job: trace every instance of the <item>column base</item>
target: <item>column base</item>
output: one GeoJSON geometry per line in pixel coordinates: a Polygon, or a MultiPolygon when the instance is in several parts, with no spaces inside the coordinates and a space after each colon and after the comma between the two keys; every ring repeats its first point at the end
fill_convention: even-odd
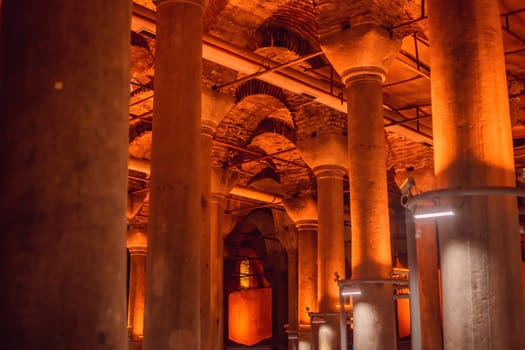
{"type": "Polygon", "coordinates": [[[128,350],[142,350],[143,348],[143,341],[141,340],[129,340],[128,345],[128,350]]]}
{"type": "Polygon", "coordinates": [[[312,336],[311,329],[304,329],[300,328],[298,335],[299,339],[298,340],[298,349],[301,350],[312,350],[312,336]]]}

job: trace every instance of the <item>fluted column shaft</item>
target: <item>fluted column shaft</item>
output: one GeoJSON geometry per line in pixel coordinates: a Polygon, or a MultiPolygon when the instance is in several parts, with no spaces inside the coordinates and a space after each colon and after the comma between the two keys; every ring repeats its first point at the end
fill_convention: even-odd
{"type": "Polygon", "coordinates": [[[128,125],[130,2],[125,0],[80,2],[72,1],[47,1],[2,1],[2,63],[0,76],[2,89],[0,96],[2,108],[0,137],[2,165],[0,207],[2,230],[0,237],[0,275],[2,282],[0,304],[0,324],[2,328],[2,349],[11,350],[53,349],[62,350],[124,349],[127,345],[126,328],[126,257],[125,252],[128,125]]]}
{"type": "Polygon", "coordinates": [[[146,305],[144,349],[149,350],[168,349],[173,350],[200,349],[200,283],[201,190],[200,179],[197,175],[200,169],[201,93],[202,26],[204,2],[197,0],[159,0],[157,4],[157,20],[154,117],[152,148],[150,220],[146,305]]]}
{"type": "MultiPolygon", "coordinates": [[[[350,194],[350,205],[352,228],[352,279],[374,279],[389,278],[392,267],[391,248],[389,227],[385,148],[382,109],[382,79],[380,75],[357,75],[347,81],[346,94],[348,101],[348,125],[352,126],[348,131],[350,194]]],[[[354,297],[354,343],[357,348],[384,350],[396,348],[395,320],[392,288],[389,284],[388,285],[362,286],[362,295],[354,297]]]]}
{"type": "MultiPolygon", "coordinates": [[[[432,62],[432,98],[436,183],[438,188],[490,186],[515,186],[513,151],[502,36],[498,2],[493,0],[474,0],[456,1],[429,2],[429,22],[432,62]]],[[[444,342],[445,349],[521,349],[525,343],[523,328],[525,321],[525,311],[520,273],[519,231],[517,206],[514,198],[495,196],[457,197],[448,202],[456,212],[455,218],[440,219],[440,257],[442,276],[444,342]]]]}
{"type": "MultiPolygon", "coordinates": [[[[345,174],[345,168],[335,165],[316,166],[313,171],[317,179],[318,221],[319,228],[318,235],[318,290],[319,312],[324,313],[338,313],[339,295],[339,289],[334,280],[336,271],[341,277],[345,275],[344,228],[343,178],[345,174]]],[[[339,317],[335,316],[326,318],[327,323],[319,327],[319,350],[331,350],[340,349],[339,317]]]]}

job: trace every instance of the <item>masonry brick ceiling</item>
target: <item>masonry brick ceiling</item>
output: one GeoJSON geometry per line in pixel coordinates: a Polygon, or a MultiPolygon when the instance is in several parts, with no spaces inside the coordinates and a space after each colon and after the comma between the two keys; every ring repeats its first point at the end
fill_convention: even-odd
{"type": "MultiPolygon", "coordinates": [[[[354,1],[322,0],[210,0],[204,19],[205,34],[222,40],[241,50],[269,58],[277,63],[283,63],[320,51],[319,36],[332,34],[361,23],[373,22],[387,28],[392,28],[392,35],[404,38],[402,48],[389,71],[384,86],[384,104],[387,109],[393,111],[395,118],[385,119],[387,144],[387,164],[396,174],[412,169],[432,169],[432,147],[413,140],[394,127],[408,128],[431,138],[430,58],[426,18],[427,14],[420,1],[402,0],[358,0],[354,1]]],[[[226,115],[217,130],[213,152],[215,165],[231,168],[240,172],[242,184],[251,184],[270,170],[279,182],[284,195],[289,196],[302,192],[316,192],[313,177],[295,147],[295,142],[327,133],[347,133],[346,114],[316,102],[307,95],[301,95],[257,79],[242,83],[233,84],[220,88],[221,92],[235,96],[236,104],[226,115]],[[275,156],[257,160],[255,154],[270,155],[283,152],[275,156]]],[[[155,41],[153,33],[132,33],[131,48],[132,67],[130,77],[130,156],[150,160],[151,128],[154,117],[153,102],[155,41]]],[[[513,129],[515,141],[517,168],[525,165],[525,12],[511,13],[525,7],[523,0],[500,0],[501,14],[510,13],[502,18],[509,85],[512,103],[513,129]]],[[[335,96],[342,86],[340,79],[322,56],[295,64],[291,67],[325,84],[335,96]]],[[[203,89],[218,86],[242,77],[243,73],[208,60],[203,60],[203,89]]],[[[140,190],[148,186],[144,174],[130,172],[130,192],[140,190]]],[[[151,0],[135,0],[135,11],[149,11],[153,19],[155,7],[151,0]]]]}

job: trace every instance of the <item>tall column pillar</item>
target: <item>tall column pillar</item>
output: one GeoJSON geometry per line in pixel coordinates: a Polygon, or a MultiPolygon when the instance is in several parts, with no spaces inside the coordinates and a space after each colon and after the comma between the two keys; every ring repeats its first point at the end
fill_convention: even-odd
{"type": "Polygon", "coordinates": [[[201,213],[201,256],[200,260],[201,268],[201,282],[200,291],[201,299],[200,312],[201,318],[200,322],[201,326],[201,348],[206,349],[210,349],[211,344],[210,333],[211,324],[210,311],[211,304],[210,287],[211,276],[210,263],[210,211],[211,169],[211,165],[212,139],[217,125],[203,118],[201,130],[201,168],[199,172],[202,188],[201,213]]]}
{"type": "Polygon", "coordinates": [[[317,180],[318,236],[317,258],[318,266],[318,312],[325,314],[326,323],[319,326],[317,350],[340,350],[340,345],[339,304],[339,289],[335,280],[336,271],[340,276],[345,276],[344,222],[344,212],[343,181],[346,171],[342,164],[346,164],[346,140],[342,135],[328,134],[320,135],[298,144],[300,150],[303,157],[312,170],[317,180]]]}
{"type": "Polygon", "coordinates": [[[441,301],[438,264],[439,263],[438,252],[438,245],[436,228],[436,224],[433,220],[420,223],[416,223],[416,255],[418,279],[419,283],[418,289],[419,295],[420,325],[420,335],[421,349],[430,350],[443,350],[442,324],[441,319],[441,301]]]}
{"type": "Polygon", "coordinates": [[[237,174],[224,169],[213,167],[211,174],[210,221],[210,294],[210,320],[211,324],[210,331],[210,350],[224,350],[224,237],[231,229],[225,214],[225,197],[233,187],[237,181],[237,174]]]}
{"type": "Polygon", "coordinates": [[[200,169],[201,93],[202,23],[205,0],[158,0],[157,5],[157,26],[154,119],[152,143],[150,218],[149,227],[149,244],[145,320],[145,335],[144,348],[148,350],[169,349],[200,349],[200,273],[201,198],[202,188],[197,175],[200,169]]]}
{"type": "MultiPolygon", "coordinates": [[[[409,269],[410,307],[410,320],[412,349],[439,350],[443,349],[441,314],[441,301],[439,277],[439,266],[437,232],[435,219],[415,220],[408,210],[406,212],[408,264],[409,269]]],[[[396,176],[396,182],[401,185],[408,176],[414,180],[416,186],[411,189],[411,195],[427,192],[435,189],[433,168],[425,170],[399,174],[403,176],[396,176]]]]}
{"type": "MultiPolygon", "coordinates": [[[[350,194],[350,205],[352,229],[352,278],[358,280],[382,279],[390,277],[392,266],[391,247],[388,208],[384,124],[382,110],[382,86],[388,64],[399,49],[400,41],[392,40],[385,30],[375,25],[368,24],[355,27],[323,39],[323,49],[331,63],[341,76],[346,86],[345,93],[348,104],[348,143],[350,194]]],[[[362,295],[354,297],[354,344],[357,349],[396,349],[395,319],[392,286],[387,284],[361,286],[362,295]]]]}
{"type": "Polygon", "coordinates": [[[131,229],[128,233],[126,244],[130,254],[129,290],[128,299],[128,328],[129,350],[141,350],[144,333],[144,302],[146,263],[147,247],[147,238],[145,228],[139,227],[131,229]]]}
{"type": "MultiPolygon", "coordinates": [[[[438,2],[429,2],[429,22],[432,62],[432,98],[436,184],[438,188],[493,186],[515,186],[514,162],[500,17],[497,0],[467,0],[461,2],[446,0],[438,2]]],[[[520,275],[519,229],[516,199],[500,196],[455,197],[448,202],[456,213],[455,217],[440,219],[440,251],[442,274],[444,349],[521,349],[525,343],[525,334],[522,330],[525,323],[525,312],[520,275]]]]}
{"type": "MultiPolygon", "coordinates": [[[[341,166],[333,165],[315,167],[313,171],[317,179],[318,210],[319,214],[318,225],[319,225],[318,240],[318,291],[319,313],[338,313],[339,289],[334,280],[336,271],[341,276],[345,276],[344,228],[344,214],[343,181],[346,170],[341,166]]],[[[319,350],[335,350],[340,349],[340,336],[339,315],[325,317],[327,323],[319,325],[319,350]]]]}
{"type": "Polygon", "coordinates": [[[299,350],[311,350],[311,339],[312,339],[309,314],[307,308],[312,312],[318,312],[317,291],[317,241],[318,219],[317,206],[315,202],[311,197],[301,196],[302,197],[291,199],[286,199],[284,202],[286,210],[291,219],[294,223],[297,230],[297,246],[298,252],[297,263],[298,267],[297,294],[297,299],[298,347],[299,350]]]}
{"type": "Polygon", "coordinates": [[[302,220],[296,222],[296,227],[298,231],[298,289],[299,287],[298,300],[299,330],[299,350],[310,350],[311,346],[311,328],[309,315],[307,308],[312,312],[317,312],[318,308],[317,299],[317,245],[318,219],[302,220]]]}
{"type": "MultiPolygon", "coordinates": [[[[222,250],[222,233],[218,232],[218,228],[212,220],[212,214],[215,218],[216,213],[210,212],[217,209],[217,201],[222,199],[230,188],[217,188],[217,174],[212,175],[212,142],[217,126],[234,103],[233,97],[205,88],[202,93],[201,140],[201,168],[200,173],[202,184],[202,205],[201,256],[201,349],[217,349],[224,336],[217,329],[218,318],[216,314],[215,296],[216,280],[221,276],[220,284],[222,287],[222,269],[218,272],[216,259],[217,249],[216,245],[220,244],[222,250]],[[222,194],[221,190],[227,191],[222,194]]],[[[220,258],[222,262],[222,252],[220,258]]]]}
{"type": "Polygon", "coordinates": [[[287,248],[288,264],[288,326],[287,330],[288,338],[288,350],[298,350],[298,249],[297,245],[295,245],[287,248]]]}
{"type": "Polygon", "coordinates": [[[126,0],[78,2],[46,1],[2,1],[2,63],[0,76],[2,89],[0,96],[2,108],[0,137],[2,165],[0,207],[2,229],[0,244],[2,291],[0,301],[0,324],[2,328],[2,348],[10,350],[49,349],[123,349],[127,347],[126,326],[126,257],[125,253],[127,176],[129,53],[130,2],[126,0]]]}

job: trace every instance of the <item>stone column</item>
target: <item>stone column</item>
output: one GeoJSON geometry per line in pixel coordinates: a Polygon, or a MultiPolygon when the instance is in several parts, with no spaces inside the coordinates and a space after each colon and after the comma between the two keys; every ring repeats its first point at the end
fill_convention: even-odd
{"type": "Polygon", "coordinates": [[[317,295],[317,239],[318,221],[317,206],[315,202],[311,197],[303,196],[298,198],[288,199],[284,201],[285,207],[288,214],[294,223],[297,230],[298,266],[298,303],[297,307],[299,336],[298,347],[299,350],[310,350],[311,346],[311,340],[310,317],[307,308],[312,312],[317,312],[318,308],[317,295]]]}
{"type": "Polygon", "coordinates": [[[344,222],[343,179],[345,175],[345,169],[342,165],[347,162],[346,143],[346,137],[334,133],[316,136],[298,143],[299,150],[307,164],[312,167],[313,172],[317,179],[317,201],[319,230],[318,235],[318,302],[319,312],[334,315],[325,317],[326,323],[319,326],[319,343],[317,350],[340,350],[340,332],[338,307],[339,301],[339,289],[335,280],[336,271],[340,276],[345,276],[344,222]]]}
{"type": "Polygon", "coordinates": [[[225,213],[225,197],[233,187],[237,181],[237,174],[221,168],[212,167],[211,176],[211,191],[209,211],[210,215],[210,262],[209,266],[210,272],[210,320],[211,324],[210,333],[210,350],[223,350],[224,346],[224,243],[223,238],[232,228],[225,213]]]}
{"type": "Polygon", "coordinates": [[[317,242],[318,222],[315,218],[311,220],[302,220],[296,222],[296,227],[298,231],[298,274],[299,278],[298,285],[299,290],[298,297],[299,331],[299,350],[310,350],[311,346],[311,331],[309,314],[307,308],[312,312],[317,312],[318,308],[317,297],[318,280],[317,273],[317,242]]]}
{"type": "Polygon", "coordinates": [[[201,300],[200,312],[201,318],[201,348],[210,349],[211,345],[211,326],[210,309],[211,305],[210,284],[211,279],[210,262],[210,206],[211,176],[212,140],[216,128],[216,124],[209,120],[205,119],[203,115],[201,130],[201,168],[199,172],[202,183],[201,216],[201,223],[202,227],[201,232],[201,288],[200,286],[201,300]]]}
{"type": "MultiPolygon", "coordinates": [[[[211,233],[211,205],[216,211],[216,198],[212,198],[211,194],[212,180],[212,142],[217,126],[234,103],[233,97],[208,89],[203,89],[202,94],[201,139],[201,166],[200,175],[202,183],[202,206],[201,254],[201,349],[215,349],[222,340],[222,332],[218,340],[216,307],[212,291],[218,275],[222,276],[222,271],[217,271],[215,258],[216,251],[211,252],[211,245],[218,244],[215,235],[218,235],[222,246],[222,234],[218,233],[216,227],[211,233]],[[213,263],[214,271],[210,268],[213,263]],[[214,235],[212,244],[212,240],[211,235],[214,235]]],[[[214,179],[214,196],[224,197],[225,193],[216,193],[221,190],[216,188],[216,179],[214,179]]],[[[220,283],[222,286],[222,277],[220,283]]]]}
{"type": "Polygon", "coordinates": [[[439,270],[438,245],[436,227],[436,222],[433,220],[425,220],[416,224],[416,255],[418,279],[419,283],[418,289],[419,295],[420,323],[420,333],[421,349],[430,350],[443,350],[443,342],[441,316],[441,300],[439,278],[439,270]]]}
{"type": "MultiPolygon", "coordinates": [[[[436,184],[438,188],[493,186],[515,186],[514,164],[500,17],[497,0],[467,0],[461,2],[446,0],[438,2],[429,2],[429,22],[432,64],[432,98],[436,184]]],[[[453,218],[444,218],[439,221],[443,303],[444,349],[519,349],[525,344],[525,310],[521,285],[518,216],[515,198],[498,196],[455,197],[448,201],[441,200],[442,205],[451,205],[456,214],[453,218]]]]}
{"type": "Polygon", "coordinates": [[[144,348],[148,350],[169,349],[200,349],[200,274],[201,197],[202,189],[199,176],[201,152],[201,71],[202,49],[202,22],[205,0],[158,0],[157,5],[157,20],[154,119],[152,145],[150,215],[148,243],[147,279],[144,348]]]}
{"type": "Polygon", "coordinates": [[[144,333],[144,306],[145,284],[147,245],[147,239],[146,232],[144,227],[133,227],[128,233],[126,244],[130,254],[129,290],[128,299],[128,328],[129,350],[141,350],[144,333]]]}
{"type": "MultiPolygon", "coordinates": [[[[441,301],[439,277],[438,244],[435,218],[414,220],[412,212],[405,211],[406,226],[409,275],[410,301],[410,321],[412,349],[441,350],[443,346],[441,316],[441,301]]],[[[401,184],[408,178],[412,178],[415,184],[406,195],[409,196],[434,190],[434,172],[432,168],[396,175],[396,183],[401,184]]],[[[432,203],[420,203],[432,206],[432,203]]]]}
{"type": "Polygon", "coordinates": [[[0,207],[2,229],[0,244],[2,291],[0,301],[0,324],[2,328],[2,349],[13,350],[46,349],[126,349],[126,213],[127,178],[129,51],[130,2],[123,0],[109,2],[96,0],[89,2],[2,1],[2,31],[1,102],[2,108],[0,137],[2,165],[0,207]]]}
{"type": "Polygon", "coordinates": [[[298,350],[298,248],[296,244],[293,246],[287,248],[288,264],[288,328],[286,329],[288,336],[288,350],[298,350]]]}
{"type": "MultiPolygon", "coordinates": [[[[350,191],[350,205],[352,229],[352,278],[358,280],[380,279],[389,278],[392,267],[390,231],[389,226],[384,125],[382,110],[382,83],[385,78],[386,68],[399,49],[400,41],[391,40],[388,32],[376,25],[367,24],[355,27],[323,39],[323,49],[331,63],[341,76],[346,86],[345,93],[348,104],[348,144],[350,191]]],[[[391,285],[376,284],[371,286],[361,286],[362,295],[354,297],[354,344],[357,349],[379,349],[384,350],[396,348],[396,339],[393,294],[391,285]]]]}
{"type": "Polygon", "coordinates": [[[317,179],[317,189],[319,217],[318,222],[319,227],[318,238],[318,291],[319,313],[331,313],[335,315],[325,317],[327,323],[319,325],[319,350],[335,350],[340,349],[340,333],[338,309],[339,299],[339,289],[334,280],[336,272],[341,276],[345,276],[344,226],[343,180],[345,173],[345,168],[337,165],[326,165],[313,168],[313,171],[317,179]]]}

